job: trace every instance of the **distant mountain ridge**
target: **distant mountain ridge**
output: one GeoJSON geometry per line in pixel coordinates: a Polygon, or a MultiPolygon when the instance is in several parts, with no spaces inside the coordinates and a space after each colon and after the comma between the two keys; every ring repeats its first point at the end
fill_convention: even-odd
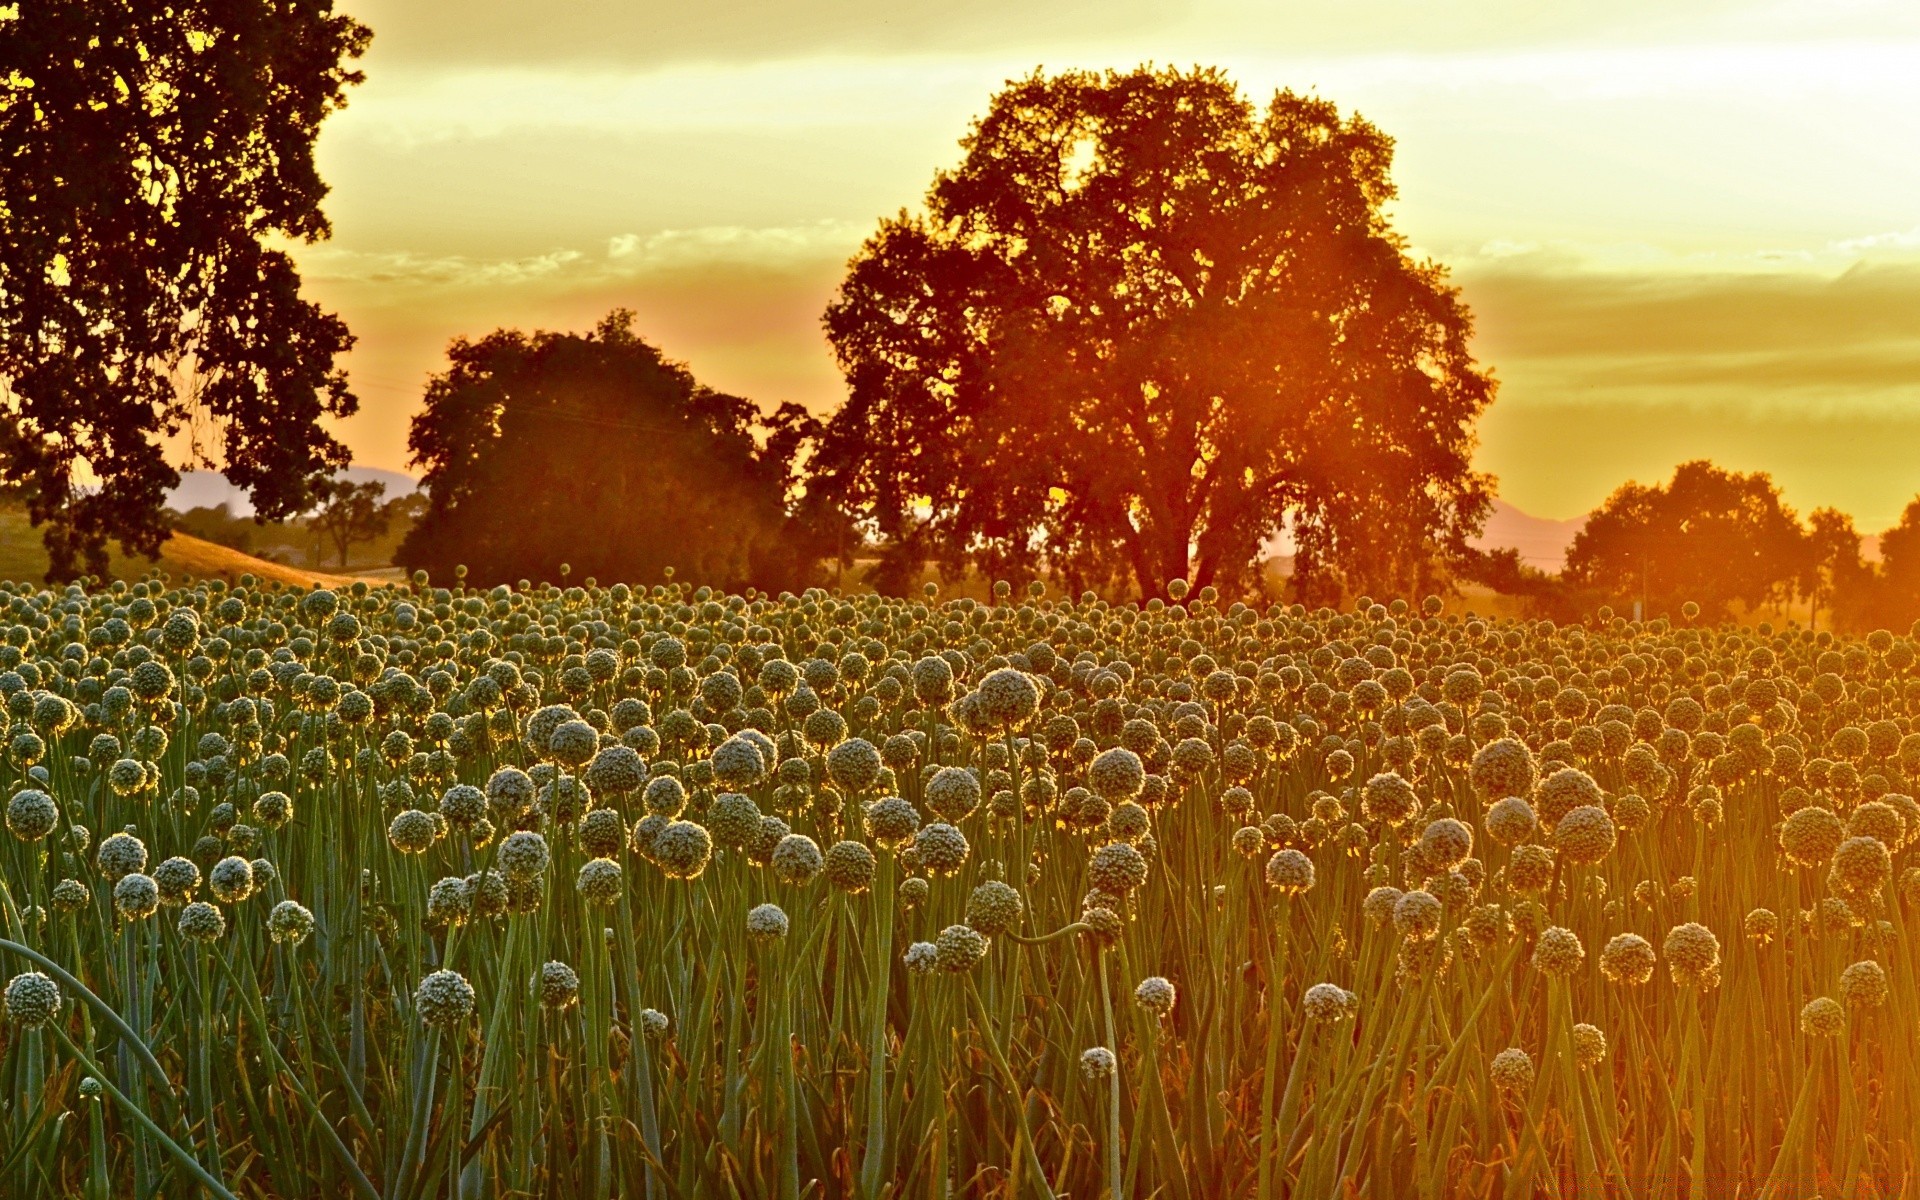
{"type": "MultiPolygon", "coordinates": [[[[182,472],[182,483],[169,493],[166,502],[167,507],[183,512],[196,507],[215,507],[225,502],[234,516],[250,516],[254,510],[244,491],[229,482],[221,472],[189,470],[182,472]]],[[[391,500],[418,490],[418,481],[402,472],[357,465],[349,467],[343,474],[354,482],[380,482],[386,485],[385,499],[391,500]]]]}
{"type": "Polygon", "coordinates": [[[1585,516],[1561,520],[1537,517],[1527,513],[1501,499],[1495,499],[1489,518],[1480,536],[1471,541],[1475,547],[1484,550],[1511,548],[1517,550],[1523,565],[1556,574],[1564,567],[1568,548],[1589,518],[1585,516]]]}

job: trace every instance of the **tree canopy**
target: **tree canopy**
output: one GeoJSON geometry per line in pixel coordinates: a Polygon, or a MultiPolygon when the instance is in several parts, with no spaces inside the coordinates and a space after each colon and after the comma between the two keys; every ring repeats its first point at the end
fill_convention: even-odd
{"type": "Polygon", "coordinates": [[[788,404],[767,418],[749,401],[708,388],[633,332],[631,312],[616,309],[587,334],[498,330],[477,342],[457,339],[448,350],[449,368],[428,383],[424,410],[412,420],[409,445],[429,498],[425,512],[400,545],[397,561],[447,578],[462,564],[475,584],[560,579],[563,564],[577,577],[653,581],[668,567],[708,584],[732,586],[803,583],[820,549],[786,533],[785,500],[795,463],[814,427],[802,408],[788,404]]]}
{"type": "Polygon", "coordinates": [[[1014,576],[1050,569],[1072,585],[1132,582],[1151,595],[1177,576],[1198,585],[1242,579],[1267,540],[1285,527],[1297,543],[1296,579],[1308,593],[1336,584],[1408,592],[1464,547],[1489,510],[1490,479],[1470,469],[1474,422],[1494,391],[1469,354],[1470,316],[1440,267],[1413,259],[1386,219],[1392,141],[1370,124],[1320,99],[1283,92],[1258,111],[1220,71],[1037,74],[1007,86],[963,141],[963,163],[936,176],[923,212],[886,219],[855,259],[824,320],[851,395],[826,428],[817,483],[881,534],[895,559],[966,563],[1014,576]]]}
{"type": "Polygon", "coordinates": [[[130,0],[64,0],[16,5],[0,30],[0,217],[0,474],[25,486],[31,520],[44,525],[53,578],[106,570],[106,541],[152,556],[168,533],[163,497],[180,479],[166,455],[166,440],[186,434],[203,465],[219,466],[267,518],[306,509],[311,481],[346,463],[346,451],[321,425],[322,418],[349,415],[356,405],[334,360],[353,342],[344,324],[305,298],[291,257],[268,241],[277,236],[311,241],[328,235],[312,148],[321,124],[362,76],[343,65],[363,53],[370,33],[324,0],[289,5],[259,0],[183,0],[165,5],[130,0]]]}
{"type": "Polygon", "coordinates": [[[1667,484],[1628,483],[1617,489],[1586,523],[1569,548],[1565,576],[1576,585],[1593,587],[1625,604],[1645,595],[1648,616],[1677,612],[1685,602],[1697,602],[1708,621],[1726,617],[1736,602],[1750,608],[1791,596],[1804,579],[1809,561],[1805,533],[1767,473],[1740,474],[1699,459],[1680,464],[1667,484]]]}

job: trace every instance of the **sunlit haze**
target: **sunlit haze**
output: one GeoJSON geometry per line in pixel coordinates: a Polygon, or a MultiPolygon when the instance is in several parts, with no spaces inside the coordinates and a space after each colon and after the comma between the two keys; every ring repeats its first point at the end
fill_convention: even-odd
{"type": "Polygon", "coordinates": [[[347,9],[375,30],[365,84],[324,128],[319,151],[334,239],[298,252],[313,294],[342,313],[360,340],[349,365],[363,411],[340,429],[362,464],[405,469],[407,424],[448,340],[505,326],[580,329],[616,304],[637,310],[641,332],[712,385],[771,405],[791,398],[825,412],[844,396],[818,321],[847,261],[882,216],[915,205],[1001,82],[1036,68],[1222,65],[1256,101],[1281,88],[1316,92],[1366,116],[1397,140],[1395,223],[1418,251],[1450,265],[1478,321],[1477,349],[1502,386],[1482,424],[1479,465],[1499,476],[1501,497],[1529,512],[1559,519],[1588,511],[1622,480],[1662,478],[1687,457],[1772,473],[1795,508],[1842,507],[1868,532],[1887,527],[1920,486],[1920,49],[1920,6],[1886,0],[1829,3],[1674,0],[1291,3],[735,3],[707,6],[582,2],[532,7],[502,0],[358,0],[347,9]]]}

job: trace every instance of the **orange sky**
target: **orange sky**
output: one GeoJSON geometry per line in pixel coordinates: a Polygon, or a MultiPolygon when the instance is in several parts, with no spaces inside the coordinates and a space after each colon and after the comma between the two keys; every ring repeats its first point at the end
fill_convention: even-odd
{"type": "Polygon", "coordinates": [[[825,411],[843,395],[817,323],[847,260],[882,215],[914,204],[1000,82],[1035,68],[1130,66],[1142,61],[1222,64],[1258,99],[1281,87],[1316,91],[1364,114],[1397,139],[1395,222],[1419,250],[1451,265],[1479,322],[1478,351],[1504,383],[1482,426],[1481,466],[1498,474],[1504,498],[1543,517],[1581,514],[1627,477],[1658,478],[1689,456],[1773,473],[1798,509],[1835,504],[1880,530],[1920,488],[1920,9],[1908,0],[1345,0],[1341,3],[978,0],[971,4],[756,0],[700,7],[594,0],[531,7],[507,0],[344,0],[375,32],[365,83],[324,129],[320,150],[334,240],[298,251],[313,294],[342,313],[361,340],[349,364],[363,411],[341,428],[360,463],[405,470],[407,423],[448,339],[501,326],[581,328],[618,303],[639,311],[643,333],[711,384],[770,404],[793,398],[825,411]]]}

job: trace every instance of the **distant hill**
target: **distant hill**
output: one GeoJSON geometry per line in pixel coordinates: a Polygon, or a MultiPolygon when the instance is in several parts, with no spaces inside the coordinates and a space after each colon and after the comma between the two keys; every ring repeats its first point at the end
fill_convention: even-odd
{"type": "Polygon", "coordinates": [[[1587,521],[1585,516],[1563,520],[1535,517],[1500,499],[1496,499],[1483,533],[1472,544],[1483,550],[1510,548],[1518,550],[1522,564],[1555,574],[1564,567],[1567,552],[1574,538],[1587,521]]]}
{"type": "MultiPolygon", "coordinates": [[[[176,533],[162,546],[158,562],[122,555],[116,545],[110,552],[110,571],[117,578],[137,579],[156,567],[176,578],[218,578],[233,582],[248,573],[263,581],[302,587],[316,583],[332,586],[363,578],[376,583],[383,581],[380,575],[326,573],[270,562],[182,533],[176,533]]],[[[10,508],[0,510],[0,579],[38,584],[43,580],[49,564],[39,530],[32,528],[23,512],[10,508]]]]}
{"type": "MultiPolygon", "coordinates": [[[[223,474],[211,471],[191,470],[182,472],[182,483],[168,495],[166,506],[180,512],[199,507],[215,507],[224,502],[234,516],[249,516],[254,511],[243,490],[228,482],[223,474]]],[[[389,500],[417,491],[417,481],[401,472],[356,465],[347,468],[346,476],[356,482],[380,482],[386,485],[385,499],[389,500]]]]}

